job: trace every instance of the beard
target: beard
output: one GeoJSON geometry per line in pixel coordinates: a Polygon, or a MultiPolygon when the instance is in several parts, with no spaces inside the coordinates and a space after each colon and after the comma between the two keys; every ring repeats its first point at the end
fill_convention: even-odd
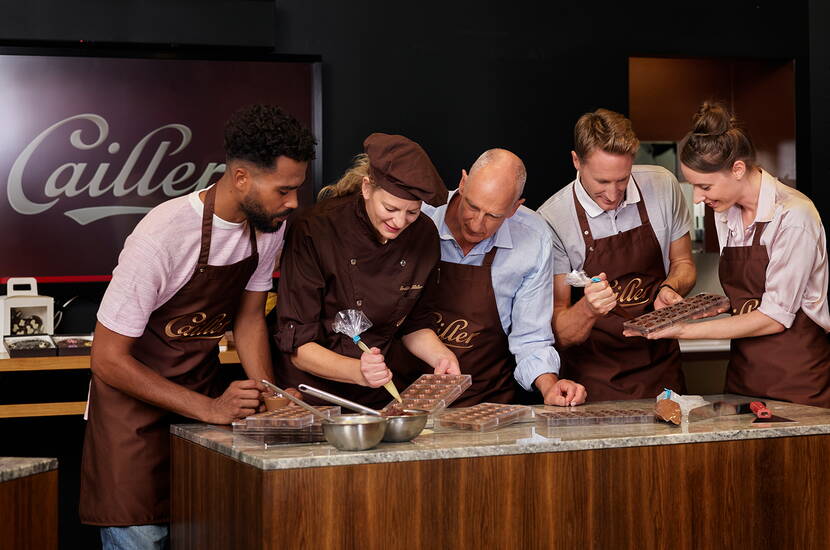
{"type": "Polygon", "coordinates": [[[294,209],[289,208],[272,215],[267,213],[264,209],[261,204],[250,197],[245,197],[240,206],[247,219],[253,228],[263,233],[272,233],[278,231],[283,224],[283,220],[279,219],[288,216],[294,209]]]}

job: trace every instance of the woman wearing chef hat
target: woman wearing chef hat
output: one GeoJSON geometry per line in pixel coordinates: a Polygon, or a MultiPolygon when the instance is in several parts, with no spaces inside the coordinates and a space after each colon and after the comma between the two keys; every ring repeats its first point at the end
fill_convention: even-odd
{"type": "Polygon", "coordinates": [[[294,222],[288,231],[281,269],[275,340],[284,357],[276,359],[275,372],[277,380],[288,387],[304,383],[377,408],[392,399],[382,386],[393,378],[383,358],[394,337],[401,337],[405,346],[439,373],[460,373],[455,355],[442,344],[433,330],[428,307],[420,299],[429,284],[436,284],[440,254],[437,230],[429,218],[419,212],[423,201],[437,206],[446,201],[447,191],[431,160],[418,144],[402,136],[374,133],[364,141],[364,153],[338,183],[323,190],[324,199],[294,222]],[[349,336],[334,331],[332,325],[339,310],[360,309],[373,324],[360,337],[373,350],[363,354],[349,336]]]}

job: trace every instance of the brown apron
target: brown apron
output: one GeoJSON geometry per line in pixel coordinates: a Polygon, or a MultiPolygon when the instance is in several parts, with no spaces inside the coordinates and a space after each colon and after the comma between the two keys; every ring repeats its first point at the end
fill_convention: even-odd
{"type": "MultiPolygon", "coordinates": [[[[494,246],[485,256],[481,266],[465,265],[440,261],[440,283],[436,286],[437,296],[434,302],[440,309],[433,311],[434,321],[433,327],[440,339],[457,357],[463,374],[471,374],[472,384],[451,406],[456,407],[471,406],[482,402],[509,403],[514,401],[517,385],[514,379],[515,359],[509,348],[508,340],[501,323],[492,282],[492,264],[498,249],[494,246]]],[[[390,363],[396,371],[415,374],[433,371],[428,366],[406,350],[397,340],[390,353],[390,363]]]]}
{"type": "MultiPolygon", "coordinates": [[[[823,329],[799,309],[790,328],[776,334],[754,337],[732,339],[730,360],[727,371],[726,392],[744,395],[763,397],[830,408],[830,344],[823,329]]],[[[752,245],[748,246],[727,246],[723,249],[719,266],[720,281],[731,303],[733,315],[751,312],[759,306],[765,289],[765,278],[769,259],[766,247],[759,242],[767,223],[760,222],[756,224],[752,245]]]]}
{"type": "MultiPolygon", "coordinates": [[[[622,335],[624,318],[616,308],[596,321],[587,340],[581,344],[561,350],[562,367],[560,375],[584,385],[587,391],[589,401],[636,399],[654,397],[666,387],[680,393],[685,393],[685,384],[681,369],[679,343],[675,340],[650,340],[635,337],[629,338],[622,335]]],[[[586,214],[573,189],[574,204],[585,243],[586,253],[583,270],[591,275],[605,271],[610,285],[618,293],[617,302],[632,318],[653,310],[653,302],[658,292],[658,286],[666,277],[661,249],[650,223],[643,195],[637,204],[641,225],[630,230],[596,240],[592,238],[586,214]]]]}
{"type": "MultiPolygon", "coordinates": [[[[104,526],[126,526],[169,522],[169,425],[187,419],[134,398],[108,385],[93,374],[90,391],[90,402],[82,462],[79,514],[83,523],[104,526]]],[[[218,341],[232,324],[244,289],[258,262],[255,232],[250,228],[252,255],[232,265],[212,266],[208,264],[214,208],[215,186],[208,190],[204,203],[200,256],[193,276],[172,298],[151,314],[144,334],[136,340],[130,352],[133,357],[162,376],[191,390],[214,397],[223,391],[219,378],[218,341]]]]}

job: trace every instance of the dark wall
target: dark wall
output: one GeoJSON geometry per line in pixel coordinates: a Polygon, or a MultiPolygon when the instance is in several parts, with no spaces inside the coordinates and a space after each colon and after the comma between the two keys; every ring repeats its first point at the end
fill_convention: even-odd
{"type": "MultiPolygon", "coordinates": [[[[337,1],[277,0],[276,49],[285,53],[321,53],[324,63],[324,177],[334,180],[360,148],[362,140],[370,131],[399,131],[423,143],[451,187],[455,186],[460,170],[469,166],[480,152],[495,145],[510,148],[525,158],[530,176],[526,195],[530,206],[536,206],[574,176],[569,157],[573,123],[581,113],[601,106],[627,111],[627,59],[629,55],[768,57],[807,60],[807,6],[805,2],[722,2],[716,15],[697,2],[673,3],[635,2],[566,3],[559,6],[538,2],[424,1],[413,3],[394,3],[365,0],[337,1]]],[[[798,172],[806,180],[810,172],[807,147],[798,172]]],[[[799,119],[802,132],[811,121],[799,119]]]]}
{"type": "Polygon", "coordinates": [[[810,58],[809,63],[810,95],[808,99],[809,113],[812,122],[810,136],[812,186],[810,190],[810,195],[818,208],[826,229],[830,228],[830,164],[827,159],[830,151],[830,35],[828,31],[830,23],[830,4],[825,0],[809,0],[809,44],[810,58]]]}

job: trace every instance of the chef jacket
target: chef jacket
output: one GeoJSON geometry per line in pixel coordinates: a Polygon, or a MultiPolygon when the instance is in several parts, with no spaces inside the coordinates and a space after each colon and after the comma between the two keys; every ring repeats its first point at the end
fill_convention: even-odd
{"type": "MultiPolygon", "coordinates": [[[[422,214],[396,238],[381,244],[368,217],[362,195],[358,194],[324,200],[297,218],[288,229],[282,262],[277,309],[276,343],[283,353],[290,354],[306,343],[313,342],[344,356],[359,358],[362,352],[350,337],[334,332],[332,324],[338,311],[349,309],[362,310],[374,325],[360,335],[369,347],[378,347],[385,355],[393,338],[432,326],[431,309],[421,298],[425,287],[436,282],[440,251],[437,231],[431,219],[422,214]]],[[[277,380],[284,369],[296,369],[285,356],[277,368],[277,380]]],[[[323,385],[336,394],[338,382],[326,381],[323,385]]],[[[356,388],[341,388],[350,392],[356,388]]]]}

